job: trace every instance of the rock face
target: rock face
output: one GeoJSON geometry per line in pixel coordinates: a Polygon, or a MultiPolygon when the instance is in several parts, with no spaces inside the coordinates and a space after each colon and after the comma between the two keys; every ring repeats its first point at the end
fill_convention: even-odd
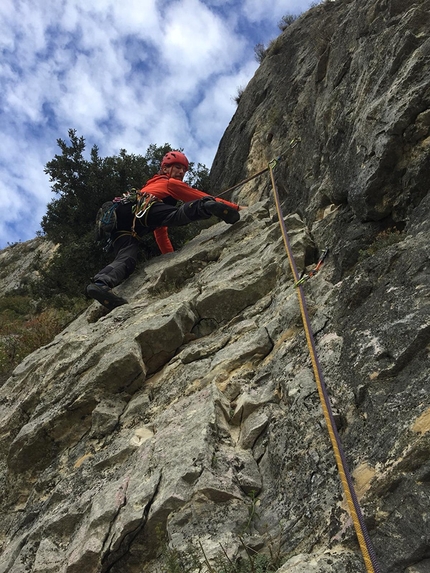
{"type": "MultiPolygon", "coordinates": [[[[177,252],[152,260],[117,290],[131,302],[106,315],[96,302],[52,342],[26,358],[0,390],[0,460],[2,500],[0,573],[125,573],[191,571],[235,571],[230,563],[241,558],[243,571],[364,573],[365,567],[346,505],[315,384],[299,307],[267,175],[248,183],[234,197],[249,205],[236,225],[215,224],[177,252]],[[266,556],[266,570],[255,561],[266,556]]],[[[212,174],[214,184],[223,189],[263,167],[271,157],[288,152],[274,172],[298,271],[312,269],[324,247],[331,252],[321,271],[303,285],[317,349],[338,430],[380,568],[383,573],[428,573],[430,569],[429,487],[430,475],[430,410],[428,390],[430,328],[429,281],[429,86],[429,2],[354,2],[337,0],[316,7],[291,25],[274,44],[245,93],[221,143],[212,174]],[[301,143],[290,150],[292,137],[300,137],[301,143]]]]}
{"type": "MultiPolygon", "coordinates": [[[[429,108],[430,8],[428,0],[370,0],[366,1],[336,0],[324,2],[295,21],[273,44],[241,99],[236,113],[223,137],[211,171],[212,187],[217,191],[227,188],[265,167],[269,161],[282,155],[283,159],[276,169],[279,188],[287,212],[299,212],[310,228],[331,209],[341,206],[345,222],[323,239],[335,248],[338,269],[344,272],[356,263],[359,250],[367,246],[382,229],[393,225],[401,231],[427,193],[430,176],[429,154],[430,112],[429,108]]],[[[269,181],[266,177],[266,184],[253,181],[234,193],[234,198],[245,203],[269,196],[269,181]]]]}
{"type": "Polygon", "coordinates": [[[0,252],[0,297],[19,293],[31,280],[37,280],[39,274],[38,267],[47,265],[55,252],[56,246],[43,238],[39,237],[23,243],[17,243],[10,245],[0,252]]]}

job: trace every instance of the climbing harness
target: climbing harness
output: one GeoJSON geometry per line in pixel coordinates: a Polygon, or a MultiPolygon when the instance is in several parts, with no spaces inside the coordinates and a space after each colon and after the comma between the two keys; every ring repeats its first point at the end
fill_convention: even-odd
{"type": "Polygon", "coordinates": [[[142,224],[147,227],[147,219],[149,211],[153,204],[162,200],[149,193],[141,192],[134,188],[132,188],[121,196],[116,197],[111,201],[105,202],[99,210],[96,219],[96,231],[95,235],[97,241],[104,241],[103,251],[108,252],[112,249],[116,241],[123,236],[129,235],[141,241],[142,239],[135,230],[136,223],[138,219],[143,219],[142,224]],[[119,204],[133,203],[132,212],[134,214],[132,226],[130,231],[123,231],[117,232],[113,240],[112,235],[117,227],[117,219],[116,210],[119,204]]]}
{"type": "Polygon", "coordinates": [[[300,278],[294,285],[296,287],[302,284],[311,278],[319,271],[325,260],[328,254],[329,250],[330,249],[326,248],[322,252],[318,261],[315,267],[307,274],[305,274],[304,270],[300,278]]]}
{"type": "Polygon", "coordinates": [[[351,477],[335,422],[321,367],[319,362],[302,285],[303,283],[298,273],[282,212],[279,196],[276,185],[273,170],[278,161],[274,160],[269,163],[268,168],[270,175],[278,217],[284,243],[298,296],[302,319],[315,378],[322,407],[340,478],[363,558],[368,573],[381,573],[377,562],[376,557],[364,520],[351,477]]]}
{"type": "Polygon", "coordinates": [[[289,151],[295,147],[300,143],[301,139],[299,138],[293,138],[290,142],[288,150],[275,159],[271,161],[267,167],[261,170],[249,177],[243,180],[231,187],[223,191],[216,196],[220,197],[225,194],[232,191],[248,182],[265,173],[270,170],[270,165],[275,166],[287,153],[289,151]]]}
{"type": "Polygon", "coordinates": [[[134,214],[132,226],[130,231],[121,231],[114,240],[113,243],[121,237],[129,235],[138,240],[138,241],[142,241],[142,237],[137,232],[135,228],[137,220],[143,219],[142,224],[147,228],[147,219],[149,211],[153,204],[163,201],[150,193],[137,191],[136,189],[132,189],[131,191],[119,198],[122,203],[134,202],[132,209],[133,214],[134,214]]]}
{"type": "Polygon", "coordinates": [[[135,215],[132,228],[132,231],[136,231],[135,230],[136,219],[143,219],[143,224],[147,227],[147,216],[150,209],[154,203],[161,202],[161,200],[155,196],[147,192],[137,193],[137,200],[136,205],[132,208],[135,215]]]}

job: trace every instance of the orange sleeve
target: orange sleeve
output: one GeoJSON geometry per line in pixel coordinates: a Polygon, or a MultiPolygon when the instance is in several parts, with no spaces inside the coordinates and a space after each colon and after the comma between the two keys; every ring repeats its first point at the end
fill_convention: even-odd
{"type": "Polygon", "coordinates": [[[153,231],[155,239],[160,250],[162,254],[164,254],[175,251],[171,243],[168,233],[168,229],[164,226],[165,227],[158,227],[153,231]]]}
{"type": "Polygon", "coordinates": [[[149,180],[141,190],[141,192],[147,192],[152,194],[162,200],[169,196],[170,196],[179,201],[188,202],[200,199],[207,196],[211,197],[215,200],[224,203],[237,210],[239,210],[239,206],[229,201],[215,197],[199,190],[191,187],[187,183],[162,175],[155,175],[149,180]]]}
{"type": "Polygon", "coordinates": [[[192,188],[185,183],[174,179],[168,179],[167,189],[169,194],[176,199],[186,202],[191,201],[205,197],[210,197],[219,202],[226,204],[235,209],[239,211],[239,206],[226,200],[212,196],[199,190],[192,188]]]}

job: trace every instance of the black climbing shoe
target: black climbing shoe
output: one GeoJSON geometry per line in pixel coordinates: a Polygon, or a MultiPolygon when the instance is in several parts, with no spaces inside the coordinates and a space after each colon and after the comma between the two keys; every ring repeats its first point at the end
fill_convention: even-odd
{"type": "Polygon", "coordinates": [[[240,217],[238,210],[235,209],[224,203],[209,199],[204,202],[204,209],[209,215],[214,215],[229,224],[232,224],[238,221],[240,217]]]}
{"type": "Polygon", "coordinates": [[[104,306],[109,310],[112,310],[117,307],[128,303],[129,302],[125,299],[116,295],[108,286],[100,286],[96,284],[91,284],[86,287],[86,292],[89,297],[94,299],[104,306]]]}

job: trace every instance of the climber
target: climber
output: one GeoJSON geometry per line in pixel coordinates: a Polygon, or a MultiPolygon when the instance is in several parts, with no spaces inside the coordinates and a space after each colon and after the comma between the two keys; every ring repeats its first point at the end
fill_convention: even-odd
{"type": "Polygon", "coordinates": [[[88,296],[98,301],[110,310],[116,307],[127,303],[127,300],[115,294],[111,289],[124,281],[135,270],[139,247],[139,238],[152,230],[158,246],[162,254],[174,251],[166,229],[171,226],[181,226],[197,220],[207,219],[214,215],[229,224],[233,224],[240,219],[239,211],[242,207],[222,199],[217,199],[184,183],[183,179],[189,167],[188,158],[181,151],[170,151],[163,157],[159,173],[151,178],[137,194],[137,202],[126,202],[119,204],[116,210],[117,225],[112,237],[115,258],[113,262],[98,272],[86,290],[88,296]],[[177,201],[184,201],[181,205],[177,207],[177,201]]]}

